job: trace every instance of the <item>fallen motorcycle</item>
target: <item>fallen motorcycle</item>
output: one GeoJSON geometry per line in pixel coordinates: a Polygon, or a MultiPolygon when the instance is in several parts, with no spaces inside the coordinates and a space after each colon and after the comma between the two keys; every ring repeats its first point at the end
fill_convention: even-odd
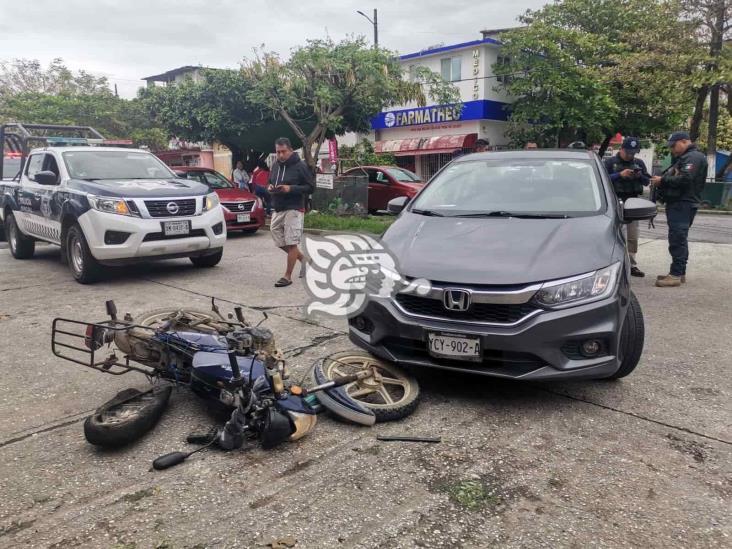
{"type": "MultiPolygon", "coordinates": [[[[174,384],[188,386],[197,395],[234,409],[225,427],[203,437],[194,437],[194,441],[229,449],[239,448],[247,438],[255,438],[267,449],[287,440],[297,440],[313,429],[321,405],[342,419],[365,425],[401,418],[412,412],[417,404],[420,392],[416,380],[396,367],[379,361],[360,351],[338,354],[318,361],[311,367],[314,386],[306,388],[288,383],[289,375],[282,352],[276,346],[273,334],[269,329],[248,324],[239,307],[225,319],[212,299],[212,312],[189,309],[166,309],[153,311],[134,318],[128,314],[119,320],[114,302],[106,302],[109,320],[93,323],[61,318],[54,319],[52,329],[52,350],[56,356],[108,374],[119,375],[134,371],[145,374],[153,384],[149,390],[126,389],[99,408],[85,421],[84,429],[87,440],[94,445],[114,447],[130,443],[152,428],[165,410],[174,384]]],[[[156,468],[164,468],[179,462],[190,454],[175,453],[156,460],[156,468]]]]}

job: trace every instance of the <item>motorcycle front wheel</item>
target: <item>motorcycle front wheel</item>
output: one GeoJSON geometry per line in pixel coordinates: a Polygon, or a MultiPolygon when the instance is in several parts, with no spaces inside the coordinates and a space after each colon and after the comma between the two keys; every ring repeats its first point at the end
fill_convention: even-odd
{"type": "Polygon", "coordinates": [[[372,412],[378,422],[399,420],[413,413],[419,403],[420,389],[416,379],[398,366],[378,359],[363,351],[354,350],[332,354],[323,360],[314,368],[314,380],[323,379],[330,381],[367,370],[375,372],[375,376],[368,377],[344,386],[343,388],[348,397],[372,412]]]}

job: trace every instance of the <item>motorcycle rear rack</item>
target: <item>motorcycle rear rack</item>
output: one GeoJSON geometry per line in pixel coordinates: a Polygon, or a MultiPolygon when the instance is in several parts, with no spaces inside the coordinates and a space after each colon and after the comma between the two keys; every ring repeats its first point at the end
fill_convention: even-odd
{"type": "Polygon", "coordinates": [[[125,331],[134,328],[155,331],[153,328],[125,323],[114,320],[110,320],[94,323],[62,318],[54,318],[52,325],[52,337],[51,344],[53,354],[58,357],[107,374],[116,375],[122,375],[131,371],[137,371],[149,376],[159,376],[159,371],[153,367],[138,363],[133,363],[127,354],[121,360],[110,343],[98,349],[88,346],[84,343],[76,345],[76,340],[80,339],[85,342],[88,340],[87,331],[92,326],[92,331],[97,328],[109,331],[125,331]],[[105,353],[101,351],[109,352],[105,359],[98,359],[105,353]]]}

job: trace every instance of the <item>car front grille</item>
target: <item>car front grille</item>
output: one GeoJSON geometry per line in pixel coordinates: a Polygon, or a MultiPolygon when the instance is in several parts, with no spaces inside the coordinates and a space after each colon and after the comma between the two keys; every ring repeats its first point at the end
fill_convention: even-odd
{"type": "Polygon", "coordinates": [[[409,294],[397,294],[395,300],[407,313],[440,319],[475,322],[481,322],[501,324],[512,324],[517,322],[534,312],[539,308],[527,303],[521,304],[506,304],[472,303],[466,311],[447,310],[441,300],[409,294]]]}
{"type": "Polygon", "coordinates": [[[143,239],[143,242],[156,241],[178,239],[185,238],[206,236],[205,230],[201,229],[192,229],[188,234],[182,235],[166,235],[162,232],[147,233],[143,239]]]}
{"type": "Polygon", "coordinates": [[[233,213],[242,213],[251,212],[254,205],[254,201],[242,201],[240,202],[222,202],[222,205],[228,210],[233,213]]]}
{"type": "Polygon", "coordinates": [[[193,198],[189,199],[157,200],[145,201],[145,205],[151,217],[159,218],[162,217],[172,217],[191,216],[195,214],[196,210],[196,200],[193,198]],[[177,206],[177,212],[173,206],[168,206],[174,204],[177,206]]]}

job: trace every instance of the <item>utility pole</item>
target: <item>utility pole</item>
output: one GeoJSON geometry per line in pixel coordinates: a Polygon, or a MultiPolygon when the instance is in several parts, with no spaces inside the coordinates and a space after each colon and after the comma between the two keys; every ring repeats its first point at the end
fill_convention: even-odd
{"type": "Polygon", "coordinates": [[[357,10],[357,13],[364,17],[371,23],[373,27],[374,39],[374,48],[378,49],[378,15],[377,10],[375,7],[373,10],[373,19],[368,17],[366,14],[359,10],[357,10]]]}

